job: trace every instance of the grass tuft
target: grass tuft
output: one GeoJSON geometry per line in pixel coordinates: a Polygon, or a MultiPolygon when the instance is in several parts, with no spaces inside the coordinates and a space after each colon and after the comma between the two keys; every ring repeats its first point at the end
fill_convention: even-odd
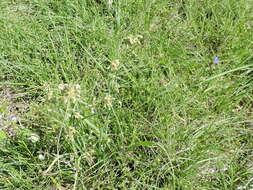
{"type": "Polygon", "coordinates": [[[253,19],[251,2],[242,0],[186,0],[125,1],[85,0],[81,1],[59,0],[47,0],[43,1],[29,0],[12,1],[2,0],[0,4],[0,175],[0,189],[7,189],[177,189],[236,190],[253,188],[253,167],[252,104],[252,66],[253,34],[252,29],[253,19]]]}

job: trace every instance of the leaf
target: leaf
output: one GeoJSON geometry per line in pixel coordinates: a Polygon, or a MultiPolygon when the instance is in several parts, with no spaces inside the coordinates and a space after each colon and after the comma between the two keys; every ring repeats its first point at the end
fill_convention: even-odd
{"type": "Polygon", "coordinates": [[[0,130],[0,141],[2,141],[6,139],[7,138],[6,133],[2,130],[0,130]]]}

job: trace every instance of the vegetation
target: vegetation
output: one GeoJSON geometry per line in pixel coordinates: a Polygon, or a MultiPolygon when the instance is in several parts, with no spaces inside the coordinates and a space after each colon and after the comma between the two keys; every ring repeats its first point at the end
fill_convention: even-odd
{"type": "Polygon", "coordinates": [[[253,185],[253,122],[252,118],[253,24],[253,3],[249,0],[118,0],[111,1],[77,0],[0,0],[0,7],[0,158],[0,189],[7,189],[126,189],[215,190],[251,189],[253,185]]]}

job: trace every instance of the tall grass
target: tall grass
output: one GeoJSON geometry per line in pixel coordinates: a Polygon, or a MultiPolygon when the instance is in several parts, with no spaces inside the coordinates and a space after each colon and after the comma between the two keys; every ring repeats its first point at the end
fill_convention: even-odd
{"type": "Polygon", "coordinates": [[[252,110],[252,70],[253,30],[252,2],[244,0],[197,0],[114,1],[110,6],[107,1],[79,0],[47,0],[43,1],[31,0],[21,0],[17,1],[1,0],[0,5],[0,95],[0,112],[0,188],[5,189],[173,189],[205,189],[216,190],[248,189],[252,188],[253,167],[252,110]],[[212,63],[215,56],[219,59],[219,63],[212,63]],[[9,119],[14,114],[17,119],[9,119]],[[25,105],[25,109],[20,108],[25,105]]]}

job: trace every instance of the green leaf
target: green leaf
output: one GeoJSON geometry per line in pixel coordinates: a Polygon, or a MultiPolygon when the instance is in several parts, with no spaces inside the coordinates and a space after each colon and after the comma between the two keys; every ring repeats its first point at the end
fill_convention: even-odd
{"type": "Polygon", "coordinates": [[[6,139],[7,138],[6,133],[2,130],[0,130],[0,141],[2,141],[6,139]]]}

